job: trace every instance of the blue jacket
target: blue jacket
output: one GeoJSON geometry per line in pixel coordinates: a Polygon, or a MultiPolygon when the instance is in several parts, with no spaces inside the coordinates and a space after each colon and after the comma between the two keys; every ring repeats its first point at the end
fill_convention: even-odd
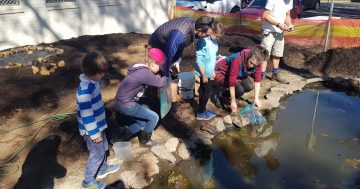
{"type": "Polygon", "coordinates": [[[79,126],[80,135],[88,135],[91,139],[95,139],[101,136],[101,132],[107,127],[104,104],[102,98],[99,84],[100,83],[89,79],[83,74],[80,74],[80,83],[77,90],[76,100],[77,106],[77,118],[79,126]]]}
{"type": "Polygon", "coordinates": [[[211,37],[207,37],[205,38],[199,39],[197,43],[196,56],[196,64],[195,73],[200,77],[201,77],[201,73],[200,72],[199,67],[201,67],[205,68],[206,77],[211,78],[214,73],[214,71],[216,60],[218,48],[218,42],[215,40],[211,39],[211,37]]]}

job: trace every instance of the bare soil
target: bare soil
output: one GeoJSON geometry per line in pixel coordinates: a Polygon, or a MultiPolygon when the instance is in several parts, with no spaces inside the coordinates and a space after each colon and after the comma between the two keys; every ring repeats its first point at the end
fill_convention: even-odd
{"type": "MultiPolygon", "coordinates": [[[[144,47],[150,35],[131,33],[127,34],[113,34],[98,36],[83,36],[54,43],[41,45],[65,49],[64,54],[55,57],[49,62],[57,62],[63,59],[66,63],[65,68],[60,68],[50,76],[33,75],[31,68],[27,67],[0,70],[0,133],[16,126],[25,124],[48,116],[65,107],[61,112],[72,112],[75,108],[75,92],[79,81],[78,77],[81,72],[81,60],[86,53],[92,51],[99,51],[106,57],[110,64],[110,70],[105,79],[109,85],[103,92],[108,114],[109,131],[116,130],[115,115],[111,108],[117,88],[126,73],[126,69],[130,64],[141,61],[144,57],[144,47]]],[[[11,176],[0,176],[0,188],[40,188],[44,186],[55,186],[54,178],[63,178],[65,174],[82,176],[82,168],[86,162],[87,150],[78,132],[75,114],[63,121],[47,123],[27,148],[18,155],[14,157],[12,161],[20,165],[20,169],[11,176]]],[[[345,76],[354,76],[359,77],[360,64],[355,61],[360,59],[360,48],[348,49],[332,49],[325,53],[320,53],[322,48],[306,48],[290,46],[286,46],[285,54],[281,67],[295,74],[306,73],[327,74],[341,74],[345,76]]],[[[7,159],[27,142],[40,127],[40,124],[0,135],[0,163],[7,159]]],[[[226,56],[260,43],[258,38],[250,36],[226,35],[219,42],[219,54],[226,56]]],[[[176,137],[184,138],[192,131],[192,127],[197,124],[191,116],[192,112],[187,112],[185,117],[180,120],[172,115],[159,122],[176,137]],[[189,127],[180,127],[185,124],[189,127]]],[[[195,62],[195,45],[190,45],[184,52],[181,70],[186,71],[193,69],[195,62]]],[[[143,103],[158,111],[158,102],[151,90],[143,103]]],[[[78,183],[78,178],[67,178],[66,180],[69,184],[69,188],[73,187],[71,179],[78,183]]],[[[110,177],[107,181],[111,183],[117,179],[110,177]]]]}

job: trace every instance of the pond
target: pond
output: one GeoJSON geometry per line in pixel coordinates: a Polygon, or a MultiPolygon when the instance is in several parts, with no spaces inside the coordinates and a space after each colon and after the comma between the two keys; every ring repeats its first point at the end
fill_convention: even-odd
{"type": "Polygon", "coordinates": [[[169,167],[155,179],[154,183],[147,188],[250,188],[273,189],[289,188],[293,189],[316,188],[360,188],[360,99],[348,96],[343,92],[339,92],[328,89],[316,90],[307,89],[286,99],[278,110],[270,112],[267,116],[268,123],[261,126],[251,126],[245,129],[236,129],[219,134],[213,142],[213,148],[203,149],[201,153],[195,152],[193,160],[181,162],[173,167],[169,167]]]}

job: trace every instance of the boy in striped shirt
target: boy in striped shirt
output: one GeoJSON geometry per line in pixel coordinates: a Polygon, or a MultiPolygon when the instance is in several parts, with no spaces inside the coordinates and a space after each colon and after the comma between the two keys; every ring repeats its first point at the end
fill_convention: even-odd
{"type": "Polygon", "coordinates": [[[104,131],[107,127],[104,104],[102,100],[101,92],[99,84],[100,80],[108,69],[108,64],[104,57],[98,53],[94,52],[90,52],[84,58],[82,64],[83,74],[80,75],[80,83],[77,90],[76,103],[77,101],[77,115],[80,134],[84,139],[87,145],[87,147],[90,153],[84,175],[84,179],[82,183],[82,188],[88,188],[101,189],[106,187],[106,182],[96,180],[99,179],[105,178],[108,174],[116,172],[120,168],[119,164],[108,165],[106,159],[106,152],[108,149],[108,144],[105,132],[104,131]]]}

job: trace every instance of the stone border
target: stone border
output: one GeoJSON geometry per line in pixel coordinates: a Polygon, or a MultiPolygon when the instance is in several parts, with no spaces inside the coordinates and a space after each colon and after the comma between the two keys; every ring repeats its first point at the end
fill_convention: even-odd
{"type": "Polygon", "coordinates": [[[63,67],[65,66],[65,62],[66,61],[62,60],[56,63],[49,62],[50,58],[55,56],[64,54],[64,49],[56,48],[49,46],[35,46],[31,45],[31,46],[18,47],[7,50],[1,51],[0,54],[0,58],[7,58],[7,57],[17,53],[22,53],[24,52],[28,54],[33,54],[35,50],[36,51],[45,51],[49,53],[46,56],[37,58],[32,61],[30,61],[26,64],[21,64],[16,62],[12,63],[8,62],[5,66],[6,67],[0,68],[1,69],[8,69],[21,67],[25,65],[27,66],[31,66],[34,75],[40,72],[40,75],[44,76],[49,75],[54,72],[55,72],[58,67],[63,67]]]}

